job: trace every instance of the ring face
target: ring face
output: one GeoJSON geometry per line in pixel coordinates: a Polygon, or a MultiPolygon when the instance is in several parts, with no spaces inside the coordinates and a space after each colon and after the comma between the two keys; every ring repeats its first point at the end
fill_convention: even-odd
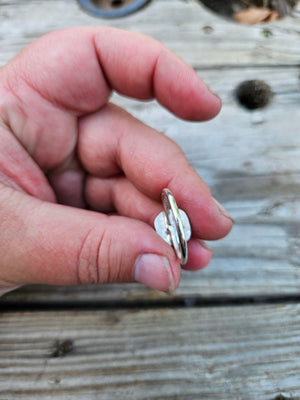
{"type": "Polygon", "coordinates": [[[188,251],[187,242],[191,236],[191,226],[187,214],[182,210],[178,209],[174,196],[169,189],[164,189],[162,193],[162,201],[164,209],[156,218],[154,222],[155,230],[167,243],[173,247],[178,258],[183,265],[187,263],[188,257],[188,251]]]}

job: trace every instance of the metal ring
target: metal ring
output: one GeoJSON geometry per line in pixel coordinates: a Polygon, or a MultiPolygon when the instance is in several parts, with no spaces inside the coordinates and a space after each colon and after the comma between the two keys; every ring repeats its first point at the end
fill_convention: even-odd
{"type": "Polygon", "coordinates": [[[116,8],[116,10],[105,10],[98,7],[94,4],[92,0],[78,0],[82,8],[91,14],[99,17],[106,18],[115,18],[122,17],[136,11],[145,5],[149,0],[137,0],[124,7],[116,8]]]}
{"type": "Polygon", "coordinates": [[[188,251],[187,242],[182,221],[180,215],[175,199],[173,195],[169,189],[163,189],[162,194],[162,200],[168,225],[168,228],[173,246],[178,257],[182,264],[186,264],[188,259],[188,251]],[[171,228],[175,225],[176,230],[171,228]]]}

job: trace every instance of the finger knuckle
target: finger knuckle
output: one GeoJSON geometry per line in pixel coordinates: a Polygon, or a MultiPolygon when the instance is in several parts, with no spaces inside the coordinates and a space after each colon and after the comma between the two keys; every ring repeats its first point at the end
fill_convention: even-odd
{"type": "Polygon", "coordinates": [[[106,233],[100,228],[91,228],[86,234],[83,238],[81,245],[78,252],[77,263],[77,278],[78,284],[93,284],[104,283],[108,280],[107,273],[108,268],[106,268],[107,265],[105,253],[106,233]]]}

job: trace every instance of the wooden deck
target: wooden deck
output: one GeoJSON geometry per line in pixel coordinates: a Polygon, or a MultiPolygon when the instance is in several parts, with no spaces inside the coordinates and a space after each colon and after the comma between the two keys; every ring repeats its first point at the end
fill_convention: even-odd
{"type": "Polygon", "coordinates": [[[96,19],[82,12],[75,0],[0,0],[0,65],[4,64],[27,44],[44,33],[61,28],[79,25],[110,25],[147,34],[165,43],[195,68],[199,74],[223,99],[223,112],[214,120],[207,123],[189,123],[177,119],[154,102],[140,103],[114,95],[114,100],[142,120],[176,140],[212,190],[214,196],[224,204],[236,221],[233,231],[227,239],[212,244],[216,255],[209,268],[197,273],[184,273],[181,286],[173,296],[164,295],[135,284],[70,288],[56,287],[27,287],[2,297],[0,305],[0,400],[30,399],[131,400],[163,400],[231,399],[251,400],[300,399],[300,63],[300,5],[292,17],[265,25],[242,26],[219,17],[200,5],[198,1],[155,0],[136,14],[117,20],[96,19]],[[237,85],[247,79],[262,79],[271,86],[274,96],[271,105],[264,110],[251,113],[237,105],[234,94],[237,85]]]}

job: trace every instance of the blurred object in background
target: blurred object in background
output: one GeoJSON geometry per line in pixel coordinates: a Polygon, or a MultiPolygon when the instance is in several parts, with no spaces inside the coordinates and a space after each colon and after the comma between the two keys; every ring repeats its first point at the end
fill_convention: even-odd
{"type": "Polygon", "coordinates": [[[220,0],[199,0],[207,7],[215,12],[224,16],[232,18],[238,22],[242,23],[251,24],[266,22],[270,22],[291,14],[294,8],[297,4],[299,0],[232,0],[228,1],[220,0]]]}
{"type": "Polygon", "coordinates": [[[98,17],[107,18],[116,18],[125,16],[140,9],[150,1],[148,0],[78,0],[82,8],[90,14],[98,17]]]}

